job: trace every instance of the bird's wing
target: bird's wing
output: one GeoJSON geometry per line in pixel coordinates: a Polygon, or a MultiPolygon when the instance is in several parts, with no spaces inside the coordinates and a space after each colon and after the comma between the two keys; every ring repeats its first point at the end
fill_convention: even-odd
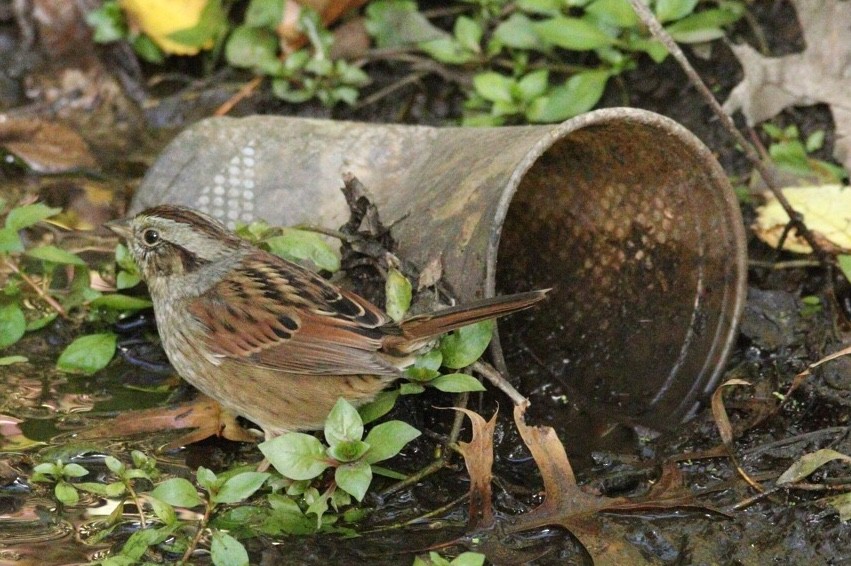
{"type": "Polygon", "coordinates": [[[364,374],[391,375],[398,371],[375,352],[381,348],[384,336],[399,331],[381,310],[361,297],[339,289],[315,273],[271,254],[259,250],[250,254],[221,281],[188,304],[188,309],[207,329],[206,344],[215,354],[235,361],[290,373],[324,375],[341,375],[364,374]]]}

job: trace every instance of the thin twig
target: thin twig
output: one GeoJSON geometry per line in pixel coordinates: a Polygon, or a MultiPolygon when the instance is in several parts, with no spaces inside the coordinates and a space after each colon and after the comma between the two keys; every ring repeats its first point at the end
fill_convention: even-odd
{"type": "Polygon", "coordinates": [[[529,405],[529,401],[513,387],[504,376],[491,365],[485,362],[477,361],[470,368],[484,377],[496,387],[505,393],[512,401],[517,406],[525,406],[529,405]]]}
{"type": "Polygon", "coordinates": [[[398,81],[384,87],[365,98],[356,105],[354,109],[357,110],[373,104],[403,87],[420,81],[426,76],[427,72],[417,72],[408,75],[398,81]]]}
{"type": "Polygon", "coordinates": [[[205,513],[198,526],[198,529],[190,543],[187,547],[184,554],[179,562],[180,566],[185,566],[188,562],[198,545],[209,522],[211,514],[214,505],[208,500],[205,507],[205,513]]]}
{"type": "Polygon", "coordinates": [[[238,103],[252,95],[262,82],[264,77],[259,74],[250,81],[246,83],[232,96],[214,111],[214,116],[223,116],[229,113],[238,103]]]}
{"type": "Polygon", "coordinates": [[[28,276],[19,269],[13,262],[8,259],[4,259],[4,264],[15,273],[42,298],[61,317],[67,319],[68,317],[67,313],[62,305],[57,302],[54,298],[49,295],[28,276]]]}
{"type": "Polygon", "coordinates": [[[742,149],[746,157],[758,172],[790,218],[790,223],[806,241],[823,265],[829,266],[828,255],[805,224],[802,215],[793,208],[780,189],[776,176],[759,157],[756,151],[736,127],[732,119],[723,109],[709,89],[692,66],[683,52],[646,5],[640,0],[629,0],[636,13],[648,28],[655,39],[661,42],[677,61],[689,80],[702,96],[719,119],[724,127],[742,149]]]}

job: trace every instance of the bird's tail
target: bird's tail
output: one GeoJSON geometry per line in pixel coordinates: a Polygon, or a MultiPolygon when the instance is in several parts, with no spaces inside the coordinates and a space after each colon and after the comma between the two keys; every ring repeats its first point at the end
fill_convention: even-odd
{"type": "Polygon", "coordinates": [[[385,344],[388,348],[409,351],[417,348],[427,340],[439,335],[474,323],[507,315],[530,307],[545,298],[550,289],[546,289],[489,298],[412,317],[400,323],[401,335],[389,337],[385,344]]]}

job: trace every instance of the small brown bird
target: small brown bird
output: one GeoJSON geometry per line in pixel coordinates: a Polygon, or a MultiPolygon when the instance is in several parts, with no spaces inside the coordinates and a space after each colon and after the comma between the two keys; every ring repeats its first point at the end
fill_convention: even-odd
{"type": "Polygon", "coordinates": [[[388,384],[402,375],[402,369],[413,363],[416,352],[437,336],[462,326],[525,309],[545,297],[545,290],[488,299],[409,318],[397,324],[365,298],[341,289],[311,271],[258,248],[231,233],[217,220],[185,207],[163,205],[148,209],[131,219],[111,222],[106,226],[128,241],[128,246],[150,290],[162,344],[171,363],[183,378],[226,408],[257,423],[269,439],[286,431],[318,429],[340,396],[358,406],[369,401],[388,384]]]}

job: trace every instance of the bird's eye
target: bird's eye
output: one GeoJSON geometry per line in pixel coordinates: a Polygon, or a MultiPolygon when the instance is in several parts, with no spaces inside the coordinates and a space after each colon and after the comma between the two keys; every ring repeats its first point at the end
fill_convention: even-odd
{"type": "Polygon", "coordinates": [[[154,229],[148,229],[143,232],[142,237],[144,243],[148,246],[153,246],[157,245],[160,241],[160,235],[158,231],[154,229]]]}

